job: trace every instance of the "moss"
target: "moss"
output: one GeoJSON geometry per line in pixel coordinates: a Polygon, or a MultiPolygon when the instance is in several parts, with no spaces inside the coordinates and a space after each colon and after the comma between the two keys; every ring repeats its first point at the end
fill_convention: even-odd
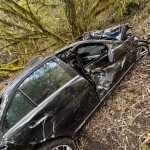
{"type": "Polygon", "coordinates": [[[140,71],[144,73],[145,72],[147,71],[147,67],[143,67],[143,69],[142,67],[140,71]]]}
{"type": "Polygon", "coordinates": [[[11,68],[23,65],[23,60],[21,59],[16,59],[11,62],[7,64],[2,64],[0,67],[1,68],[11,68]]]}
{"type": "Polygon", "coordinates": [[[4,78],[7,77],[11,77],[13,75],[8,71],[0,71],[0,77],[4,78]]]}
{"type": "Polygon", "coordinates": [[[142,91],[134,88],[130,88],[132,89],[127,89],[127,92],[132,93],[134,93],[135,95],[135,93],[139,95],[142,95],[142,91]]]}
{"type": "Polygon", "coordinates": [[[142,15],[142,19],[146,19],[149,15],[149,13],[143,13],[142,15]]]}
{"type": "Polygon", "coordinates": [[[117,17],[118,19],[122,20],[122,21],[127,19],[131,17],[129,16],[133,16],[131,15],[134,14],[138,11],[136,10],[139,10],[139,3],[137,1],[133,0],[125,0],[127,1],[120,0],[119,2],[118,0],[117,13],[116,11],[117,17]]]}
{"type": "Polygon", "coordinates": [[[127,98],[125,99],[128,104],[130,101],[130,100],[131,99],[127,98]]]}
{"type": "Polygon", "coordinates": [[[130,103],[133,104],[137,103],[135,102],[137,101],[133,98],[134,99],[131,99],[130,103]]]}
{"type": "Polygon", "coordinates": [[[4,64],[0,65],[0,77],[4,77],[3,78],[12,76],[12,72],[15,72],[19,70],[22,70],[24,68],[22,66],[24,61],[22,60],[24,59],[16,59],[11,62],[7,64],[4,64]]]}
{"type": "Polygon", "coordinates": [[[128,92],[133,93],[137,92],[137,90],[133,88],[129,89],[127,89],[128,92]]]}
{"type": "Polygon", "coordinates": [[[137,91],[138,95],[142,95],[142,91],[138,90],[140,91],[137,91]]]}
{"type": "Polygon", "coordinates": [[[138,125],[136,123],[132,123],[134,124],[131,124],[131,126],[135,131],[138,127],[138,125]]]}
{"type": "Polygon", "coordinates": [[[95,17],[103,12],[112,5],[116,4],[115,3],[115,1],[113,0],[107,0],[109,1],[101,0],[97,0],[97,1],[93,7],[91,9],[89,15],[91,17],[95,17]]]}
{"type": "Polygon", "coordinates": [[[143,145],[142,150],[149,150],[149,146],[145,145],[143,145]]]}
{"type": "Polygon", "coordinates": [[[21,70],[25,67],[16,67],[12,68],[0,68],[0,71],[8,71],[12,72],[20,70],[21,70]]]}
{"type": "Polygon", "coordinates": [[[136,99],[132,98],[132,99],[127,98],[125,99],[128,104],[132,104],[131,105],[136,103],[136,99]]]}

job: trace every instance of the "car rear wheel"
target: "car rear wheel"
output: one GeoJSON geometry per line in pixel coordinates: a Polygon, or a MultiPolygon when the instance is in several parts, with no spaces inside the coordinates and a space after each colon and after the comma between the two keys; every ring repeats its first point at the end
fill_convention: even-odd
{"type": "Polygon", "coordinates": [[[76,145],[74,141],[68,138],[60,138],[62,139],[57,139],[50,142],[45,143],[38,148],[36,149],[39,150],[77,150],[77,149],[76,145]]]}
{"type": "Polygon", "coordinates": [[[145,42],[140,42],[138,45],[138,49],[137,58],[141,60],[142,59],[148,58],[147,57],[149,54],[150,53],[148,44],[144,43],[145,42]]]}

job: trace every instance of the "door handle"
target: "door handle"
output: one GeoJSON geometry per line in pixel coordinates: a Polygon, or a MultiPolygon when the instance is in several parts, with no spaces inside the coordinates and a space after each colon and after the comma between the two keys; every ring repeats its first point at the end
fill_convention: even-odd
{"type": "Polygon", "coordinates": [[[45,121],[47,119],[48,115],[47,115],[42,118],[36,121],[32,121],[29,126],[30,129],[31,127],[31,129],[36,127],[37,126],[41,123],[45,121]]]}
{"type": "Polygon", "coordinates": [[[34,128],[36,123],[36,121],[34,121],[30,123],[29,128],[34,128]]]}

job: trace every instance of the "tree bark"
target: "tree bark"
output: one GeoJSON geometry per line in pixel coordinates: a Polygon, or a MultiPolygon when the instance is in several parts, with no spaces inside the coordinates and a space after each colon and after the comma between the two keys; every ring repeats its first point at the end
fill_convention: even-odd
{"type": "Polygon", "coordinates": [[[72,34],[74,38],[78,36],[80,33],[78,25],[78,21],[77,17],[76,8],[74,0],[64,0],[65,6],[65,8],[66,16],[70,25],[72,32],[72,34]]]}

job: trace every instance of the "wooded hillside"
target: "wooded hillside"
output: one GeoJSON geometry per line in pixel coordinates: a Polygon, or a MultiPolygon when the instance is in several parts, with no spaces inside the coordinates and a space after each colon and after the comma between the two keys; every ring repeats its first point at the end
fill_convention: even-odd
{"type": "MultiPolygon", "coordinates": [[[[44,56],[49,54],[59,49],[68,44],[73,42],[79,35],[91,30],[103,29],[105,22],[107,22],[106,27],[109,27],[118,24],[123,23],[128,21],[129,23],[133,24],[136,22],[129,20],[134,17],[132,16],[136,17],[137,12],[143,8],[147,4],[148,0],[108,0],[54,0],[4,0],[0,0],[0,63],[0,77],[10,76],[11,72],[22,69],[22,66],[31,58],[38,55],[44,56]]],[[[150,12],[147,9],[147,13],[146,15],[150,12]]]]}

